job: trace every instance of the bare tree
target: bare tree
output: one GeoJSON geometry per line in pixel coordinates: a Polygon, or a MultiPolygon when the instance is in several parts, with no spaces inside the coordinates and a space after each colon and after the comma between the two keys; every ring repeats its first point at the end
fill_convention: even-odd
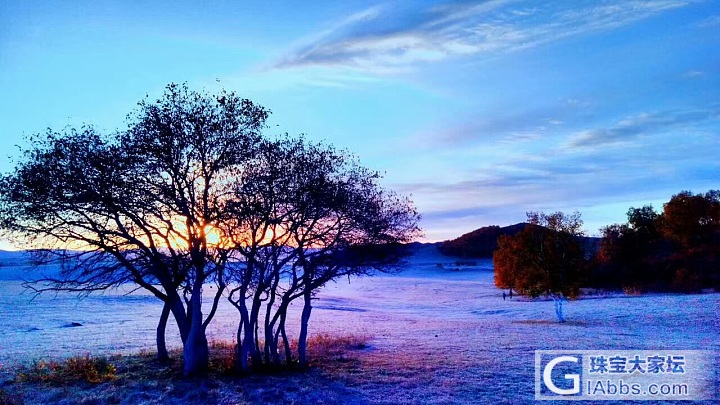
{"type": "Polygon", "coordinates": [[[2,228],[32,247],[39,247],[45,260],[64,263],[61,275],[34,285],[37,291],[68,290],[84,294],[131,282],[149,291],[164,303],[156,334],[159,358],[167,358],[164,333],[170,314],[175,318],[183,343],[184,375],[203,374],[209,362],[206,330],[224,293],[239,312],[237,367],[247,371],[250,358],[253,366],[281,364],[280,346],[288,363],[293,361],[286,325],[288,306],[302,297],[303,305],[298,354],[301,365],[307,365],[306,343],[313,296],[320,287],[339,277],[383,269],[399,260],[398,243],[409,241],[418,234],[418,215],[411,202],[379,187],[379,175],[362,167],[352,155],[329,146],[286,137],[270,142],[259,135],[269,112],[227,91],[215,96],[189,91],[186,87],[171,84],[159,101],[142,101],[129,118],[128,130],[102,137],[91,128],[39,137],[13,172],[1,178],[0,217],[2,228]],[[203,285],[217,284],[209,312],[204,312],[202,302],[203,285]]]}
{"type": "Polygon", "coordinates": [[[287,363],[293,359],[285,327],[288,307],[296,299],[304,299],[297,353],[302,366],[307,365],[306,346],[312,299],[316,291],[330,281],[342,276],[369,272],[372,268],[385,269],[400,256],[387,254],[392,250],[397,253],[398,243],[407,241],[418,234],[418,215],[410,202],[380,188],[377,183],[379,175],[363,168],[347,153],[322,144],[311,144],[302,139],[282,139],[261,145],[258,161],[244,172],[229,212],[237,224],[230,221],[225,238],[233,241],[244,265],[235,267],[229,292],[230,301],[237,307],[241,318],[238,330],[238,368],[248,370],[248,356],[255,366],[263,364],[276,365],[280,363],[279,349],[282,344],[287,363]],[[261,348],[258,332],[261,328],[264,343],[261,348]],[[258,316],[262,310],[265,314],[262,323],[258,316]]]}
{"type": "Polygon", "coordinates": [[[74,266],[68,266],[49,288],[87,291],[106,288],[129,280],[148,290],[165,303],[157,331],[163,329],[170,312],[176,320],[184,346],[184,374],[190,375],[204,372],[209,361],[205,331],[223,291],[219,288],[207,317],[202,312],[202,288],[204,283],[214,281],[223,287],[222,274],[230,256],[222,244],[214,244],[208,235],[218,229],[234,178],[253,154],[268,113],[265,109],[228,91],[215,96],[189,91],[187,87],[170,84],[159,101],[140,101],[139,107],[129,118],[129,130],[103,137],[91,128],[48,133],[45,138],[37,137],[13,172],[2,177],[0,191],[0,218],[2,225],[15,239],[41,249],[48,258],[60,251],[62,259],[74,259],[74,266]]]}

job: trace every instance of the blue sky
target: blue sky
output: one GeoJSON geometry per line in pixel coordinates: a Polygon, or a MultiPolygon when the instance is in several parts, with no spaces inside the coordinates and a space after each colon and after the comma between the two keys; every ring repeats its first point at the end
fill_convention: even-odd
{"type": "Polygon", "coordinates": [[[347,1],[183,2],[153,3],[125,1],[49,2],[0,2],[0,171],[9,171],[27,134],[89,123],[108,132],[124,126],[126,115],[144,95],[157,96],[168,82],[187,82],[192,88],[215,91],[222,85],[273,110],[268,133],[305,133],[311,139],[327,141],[356,153],[364,165],[385,173],[383,185],[411,196],[422,213],[426,240],[443,240],[489,224],[506,225],[523,221],[527,210],[581,210],[588,233],[595,234],[600,226],[625,220],[626,208],[651,203],[657,208],[673,194],[686,189],[698,192],[720,187],[720,2],[710,0],[496,1],[347,1]]]}

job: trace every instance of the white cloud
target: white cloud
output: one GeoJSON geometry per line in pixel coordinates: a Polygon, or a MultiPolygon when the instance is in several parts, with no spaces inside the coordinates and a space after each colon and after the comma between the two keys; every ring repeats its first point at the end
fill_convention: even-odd
{"type": "Polygon", "coordinates": [[[720,26],[720,15],[713,15],[706,18],[698,23],[698,26],[702,28],[712,28],[720,26]]]}
{"type": "Polygon", "coordinates": [[[607,3],[572,3],[577,7],[569,11],[549,4],[541,8],[531,9],[517,1],[495,0],[477,4],[449,3],[424,9],[420,7],[400,11],[386,7],[376,7],[356,13],[292,52],[274,65],[278,68],[295,68],[303,66],[341,66],[376,72],[404,70],[418,63],[437,61],[457,57],[494,52],[511,52],[575,36],[615,29],[688,4],[689,0],[614,1],[607,3]]]}
{"type": "Polygon", "coordinates": [[[624,143],[632,141],[636,138],[654,133],[661,133],[669,129],[678,127],[691,128],[696,124],[711,120],[717,120],[720,115],[718,109],[701,109],[699,110],[680,110],[644,113],[624,118],[609,127],[583,130],[573,134],[566,146],[571,149],[578,148],[588,148],[606,145],[624,143]]]}

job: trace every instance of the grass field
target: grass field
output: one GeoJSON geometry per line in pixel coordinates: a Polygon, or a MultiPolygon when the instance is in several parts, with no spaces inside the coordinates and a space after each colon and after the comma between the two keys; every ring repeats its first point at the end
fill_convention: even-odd
{"type": "MultiPolygon", "coordinates": [[[[493,275],[489,261],[457,264],[426,249],[411,259],[405,273],[342,281],[327,287],[315,303],[310,328],[316,339],[351,336],[351,343],[329,344],[331,351],[316,354],[315,366],[310,372],[237,378],[222,376],[205,381],[180,379],[178,368],[148,373],[158,378],[134,378],[130,366],[121,362],[117,370],[118,379],[90,386],[84,392],[72,387],[53,387],[6,384],[5,390],[22,389],[28,403],[62,402],[65,394],[85,399],[88,403],[164,403],[176,399],[183,403],[265,403],[392,404],[407,403],[426,404],[529,403],[534,401],[534,351],[542,349],[617,350],[635,349],[712,350],[716,355],[715,375],[719,375],[717,356],[720,351],[720,294],[627,296],[620,294],[595,295],[566,304],[567,323],[555,323],[552,301],[506,298],[492,285],[493,275]]],[[[6,305],[15,298],[5,296],[0,335],[5,363],[17,364],[52,353],[68,355],[88,353],[102,357],[124,352],[123,361],[140,368],[142,357],[126,355],[152,346],[156,303],[144,295],[127,297],[108,295],[77,302],[68,297],[56,297],[65,312],[47,313],[36,324],[26,315],[7,316],[14,310],[6,305]],[[93,313],[92,306],[101,305],[104,299],[110,307],[93,313]],[[83,327],[63,328],[65,322],[80,322],[83,327]]],[[[217,341],[231,341],[237,319],[231,308],[221,308],[209,335],[217,341]]],[[[29,312],[37,302],[24,304],[29,312]]]]}

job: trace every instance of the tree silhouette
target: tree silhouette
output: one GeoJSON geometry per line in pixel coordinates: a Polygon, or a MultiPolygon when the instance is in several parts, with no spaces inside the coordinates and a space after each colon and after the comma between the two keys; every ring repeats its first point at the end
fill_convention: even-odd
{"type": "Polygon", "coordinates": [[[720,261],[720,190],[711,190],[704,194],[694,194],[688,191],[684,191],[672,197],[664,206],[659,227],[663,236],[673,242],[673,256],[668,260],[667,267],[674,271],[673,289],[691,292],[700,291],[703,287],[718,288],[720,284],[720,273],[719,269],[720,261]]]}
{"type": "Polygon", "coordinates": [[[47,260],[61,260],[65,265],[60,278],[49,280],[51,289],[66,289],[84,292],[106,288],[129,280],[149,291],[165,303],[158,329],[159,354],[161,349],[160,335],[169,314],[174,316],[183,342],[184,374],[189,375],[203,373],[207,367],[208,351],[205,330],[221,297],[219,288],[207,317],[202,316],[202,286],[222,271],[229,256],[221,246],[212,246],[207,233],[222,220],[226,194],[235,175],[253,154],[268,111],[228,91],[214,96],[188,90],[186,86],[170,84],[160,99],[154,102],[144,100],[130,117],[128,131],[102,136],[91,128],[48,133],[45,138],[37,137],[13,172],[3,177],[0,195],[0,216],[3,228],[31,247],[37,247],[47,260]]]}
{"type": "Polygon", "coordinates": [[[244,172],[229,208],[232,219],[223,230],[236,247],[244,265],[235,267],[228,277],[230,301],[239,311],[237,368],[247,370],[251,358],[253,366],[280,364],[280,345],[282,345],[287,363],[293,359],[285,327],[288,306],[296,299],[302,299],[303,305],[298,343],[298,356],[301,366],[307,366],[306,342],[313,297],[317,290],[330,281],[342,276],[365,273],[373,269],[387,269],[398,257],[397,243],[409,241],[418,234],[418,215],[410,202],[380,188],[377,183],[379,175],[360,166],[352,155],[322,144],[311,144],[302,139],[283,138],[276,141],[267,141],[260,146],[257,161],[244,172]],[[265,319],[258,318],[262,311],[265,319]]]}
{"type": "Polygon", "coordinates": [[[662,220],[660,227],[664,236],[678,243],[684,248],[689,249],[705,245],[711,242],[720,230],[720,190],[711,190],[704,194],[694,194],[688,191],[684,191],[672,196],[670,200],[664,204],[662,220]]]}
{"type": "Polygon", "coordinates": [[[294,300],[302,298],[303,306],[298,352],[300,365],[307,365],[306,342],[313,295],[328,282],[341,276],[364,273],[396,263],[400,256],[398,245],[418,235],[419,217],[411,202],[379,187],[379,175],[360,166],[355,157],[330,146],[284,137],[271,141],[260,135],[269,111],[228,91],[215,96],[188,90],[187,86],[171,84],[158,101],[143,100],[129,118],[128,130],[103,136],[90,127],[37,137],[13,172],[0,178],[0,226],[14,238],[36,249],[38,259],[62,264],[61,276],[29,285],[37,291],[68,290],[85,294],[131,282],[149,291],[163,302],[157,333],[158,357],[167,358],[163,334],[170,314],[175,318],[183,344],[184,375],[204,374],[209,364],[206,330],[224,293],[239,312],[237,368],[247,371],[249,358],[254,366],[279,364],[281,343],[288,363],[293,360],[285,327],[288,306],[294,300]],[[202,288],[210,282],[217,286],[208,311],[203,308],[202,288]]]}

